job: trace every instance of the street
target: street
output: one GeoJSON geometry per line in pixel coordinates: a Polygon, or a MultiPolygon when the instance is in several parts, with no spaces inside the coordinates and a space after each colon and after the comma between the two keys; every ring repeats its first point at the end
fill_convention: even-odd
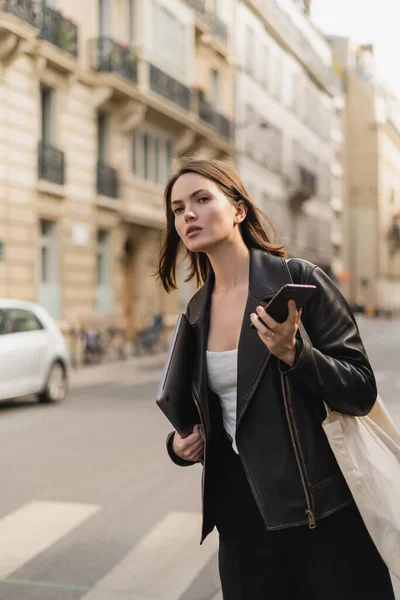
{"type": "MultiPolygon", "coordinates": [[[[2,600],[112,600],[130,598],[137,600],[221,600],[216,562],[217,538],[213,533],[200,548],[200,467],[185,469],[174,466],[165,453],[164,440],[171,427],[156,406],[154,399],[163,358],[158,357],[83,369],[73,375],[73,384],[68,399],[61,405],[40,405],[30,399],[0,406],[0,417],[2,492],[0,498],[0,596],[2,600]]],[[[367,320],[361,319],[360,329],[377,378],[381,394],[396,422],[400,427],[400,373],[398,368],[400,355],[400,321],[367,320]]],[[[400,583],[396,583],[397,596],[400,600],[400,583]]]]}

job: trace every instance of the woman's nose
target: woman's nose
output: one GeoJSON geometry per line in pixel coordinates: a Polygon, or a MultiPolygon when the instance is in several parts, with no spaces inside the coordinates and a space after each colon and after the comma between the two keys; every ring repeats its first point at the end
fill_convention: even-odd
{"type": "Polygon", "coordinates": [[[193,210],[188,208],[188,209],[185,210],[185,220],[187,221],[192,219],[196,219],[197,218],[196,215],[193,210]]]}

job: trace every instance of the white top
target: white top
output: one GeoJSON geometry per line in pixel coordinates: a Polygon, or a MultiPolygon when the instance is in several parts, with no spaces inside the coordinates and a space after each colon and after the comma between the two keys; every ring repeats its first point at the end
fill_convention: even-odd
{"type": "Polygon", "coordinates": [[[224,430],[233,438],[232,446],[234,451],[239,454],[236,443],[235,437],[236,433],[237,389],[237,359],[238,349],[219,352],[206,351],[208,379],[210,387],[214,393],[219,396],[221,404],[224,430]]]}

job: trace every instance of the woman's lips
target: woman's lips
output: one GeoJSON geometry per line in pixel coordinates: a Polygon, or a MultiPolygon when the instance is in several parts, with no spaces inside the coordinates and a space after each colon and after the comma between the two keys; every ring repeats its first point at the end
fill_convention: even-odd
{"type": "Polygon", "coordinates": [[[200,233],[201,233],[202,229],[197,229],[195,230],[194,230],[188,233],[187,236],[189,238],[193,237],[200,233]]]}

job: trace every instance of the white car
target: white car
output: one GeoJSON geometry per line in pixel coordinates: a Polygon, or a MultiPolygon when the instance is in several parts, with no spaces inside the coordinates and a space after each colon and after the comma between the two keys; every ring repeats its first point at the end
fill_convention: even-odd
{"type": "Polygon", "coordinates": [[[65,398],[68,388],[68,370],[69,362],[65,341],[55,322],[44,308],[34,303],[16,300],[0,299],[0,401],[33,394],[37,395],[40,402],[60,402],[65,398]]]}

